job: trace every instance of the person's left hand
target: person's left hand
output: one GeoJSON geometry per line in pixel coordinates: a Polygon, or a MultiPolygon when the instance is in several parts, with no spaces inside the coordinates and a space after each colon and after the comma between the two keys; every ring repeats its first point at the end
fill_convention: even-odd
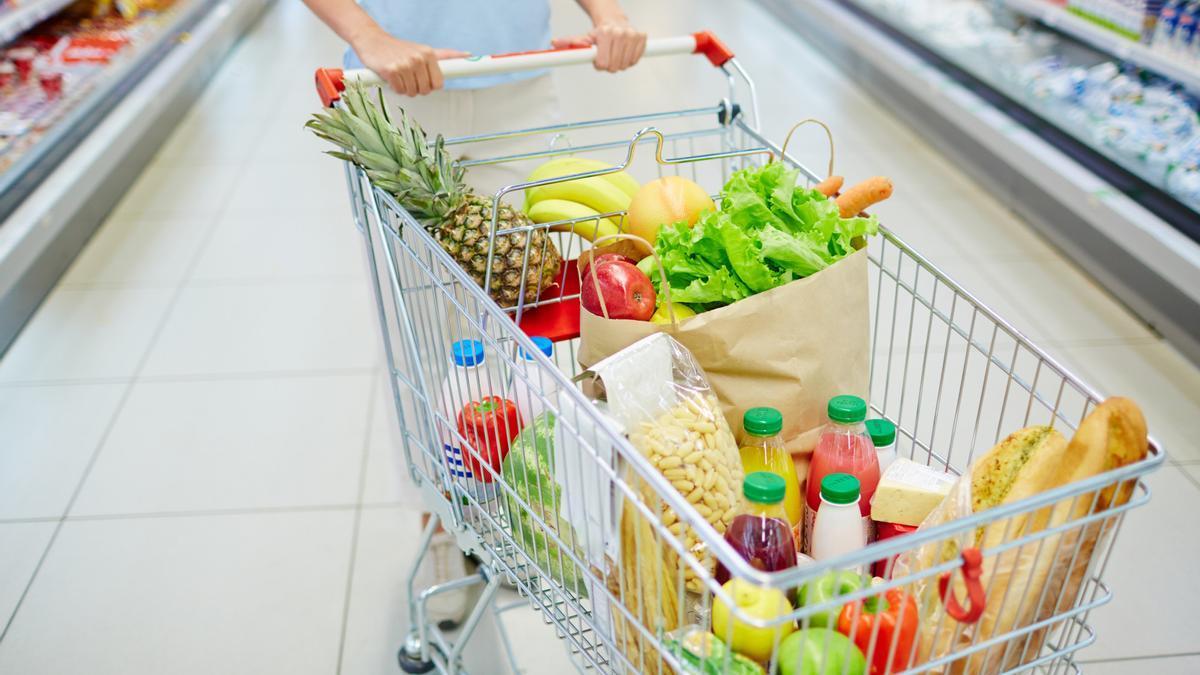
{"type": "Polygon", "coordinates": [[[647,37],[645,33],[636,29],[625,19],[605,20],[598,24],[586,35],[552,39],[553,47],[559,49],[563,48],[597,46],[597,54],[594,60],[594,67],[598,70],[616,73],[637,64],[645,50],[647,37]]]}

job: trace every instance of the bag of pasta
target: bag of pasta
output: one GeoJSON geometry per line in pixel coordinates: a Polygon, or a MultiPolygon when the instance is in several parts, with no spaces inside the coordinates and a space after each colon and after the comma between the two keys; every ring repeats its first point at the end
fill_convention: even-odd
{"type": "Polygon", "coordinates": [[[710,538],[721,537],[739,509],[742,469],[737,444],[703,372],[686,348],[665,334],[655,334],[639,341],[592,367],[593,383],[607,400],[609,414],[622,424],[642,461],[626,461],[618,470],[628,489],[618,494],[624,499],[620,520],[620,554],[610,575],[609,590],[634,618],[632,622],[618,612],[614,629],[630,662],[648,672],[657,672],[657,652],[643,641],[692,622],[706,623],[706,617],[700,615],[705,590],[704,579],[713,576],[715,561],[699,532],[707,529],[710,538]],[[674,490],[687,506],[677,512],[662,496],[665,489],[674,490]],[[663,480],[649,478],[654,473],[663,480]]]}

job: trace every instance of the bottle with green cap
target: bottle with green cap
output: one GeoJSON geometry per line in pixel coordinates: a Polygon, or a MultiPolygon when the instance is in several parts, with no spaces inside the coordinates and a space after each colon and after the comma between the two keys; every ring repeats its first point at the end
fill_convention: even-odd
{"type": "MultiPolygon", "coordinates": [[[[798,564],[793,533],[783,505],[786,492],[785,480],[774,472],[760,471],[746,474],[743,484],[744,503],[741,511],[730,524],[724,535],[727,542],[754,568],[770,572],[789,568],[798,564]]],[[[718,583],[723,584],[730,579],[730,573],[724,564],[718,563],[715,577],[718,583]]]]}
{"type": "Polygon", "coordinates": [[[811,543],[812,557],[818,561],[831,559],[861,549],[867,545],[867,536],[858,507],[861,500],[861,483],[855,476],[847,473],[830,473],[821,480],[820,493],[822,504],[816,516],[811,543]]]}
{"type": "Polygon", "coordinates": [[[852,395],[841,395],[830,398],[827,408],[828,422],[823,429],[813,452],[808,473],[805,497],[806,505],[803,528],[804,552],[811,554],[814,524],[820,509],[825,507],[821,494],[821,486],[824,479],[831,474],[848,474],[857,479],[860,491],[859,507],[863,532],[871,532],[869,517],[871,500],[878,484],[881,472],[877,453],[865,425],[867,405],[863,398],[852,395]]]}
{"type": "Polygon", "coordinates": [[[865,422],[866,429],[876,449],[881,475],[885,472],[890,464],[897,458],[896,447],[896,425],[889,420],[885,419],[872,419],[865,422]]]}
{"type": "Polygon", "coordinates": [[[757,471],[766,471],[779,475],[784,481],[786,488],[783,504],[789,522],[792,526],[797,543],[800,539],[800,527],[803,517],[803,503],[795,465],[782,440],[783,417],[779,410],[769,407],[756,407],[745,411],[743,418],[744,435],[740,450],[743,469],[746,475],[757,471]]]}

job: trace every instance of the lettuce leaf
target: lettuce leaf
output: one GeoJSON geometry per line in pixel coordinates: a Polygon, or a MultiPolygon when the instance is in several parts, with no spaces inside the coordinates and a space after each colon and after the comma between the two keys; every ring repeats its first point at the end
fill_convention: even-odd
{"type": "MultiPolygon", "coordinates": [[[[873,235],[879,230],[875,217],[841,219],[836,202],[814,190],[796,186],[800,171],[774,161],[761,167],[752,167],[735,172],[723,188],[720,211],[703,213],[692,228],[683,221],[660,229],[655,248],[661,260],[674,301],[713,307],[725,305],[818,272],[854,251],[853,240],[873,235]]],[[[661,283],[651,257],[639,263],[661,294],[661,283]]]]}

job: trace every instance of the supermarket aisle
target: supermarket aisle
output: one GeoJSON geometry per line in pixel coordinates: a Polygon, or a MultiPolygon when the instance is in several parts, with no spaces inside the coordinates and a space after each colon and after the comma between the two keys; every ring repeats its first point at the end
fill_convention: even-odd
{"type": "MultiPolygon", "coordinates": [[[[241,46],[0,365],[0,673],[392,673],[405,618],[399,578],[416,533],[416,499],[399,479],[372,305],[338,167],[300,127],[315,102],[308,81],[312,67],[338,62],[341,46],[297,3],[278,3],[241,46]]],[[[883,220],[1102,390],[1136,397],[1176,462],[1151,478],[1155,501],[1130,518],[1108,573],[1117,598],[1095,617],[1099,643],[1082,654],[1089,672],[1116,673],[1150,665],[1158,672],[1194,672],[1200,665],[1185,599],[1200,595],[1192,564],[1200,555],[1193,514],[1200,513],[1200,450],[1193,441],[1200,398],[1200,373],[977,187],[966,180],[817,54],[797,42],[750,5],[677,0],[636,6],[633,16],[656,35],[716,26],[759,80],[766,132],[779,137],[795,119],[814,116],[830,121],[838,137],[838,171],[853,178],[882,173],[894,177],[898,196],[878,209],[883,220]]],[[[707,70],[655,64],[619,80],[574,70],[559,77],[566,115],[581,119],[613,112],[684,107],[714,84],[707,70]]],[[[561,650],[525,616],[516,644],[528,672],[560,672],[561,650]]],[[[582,16],[566,0],[556,3],[558,34],[581,29],[582,16]]],[[[500,672],[493,641],[475,651],[483,673],[500,672]]],[[[801,151],[820,166],[824,149],[801,151]]]]}

